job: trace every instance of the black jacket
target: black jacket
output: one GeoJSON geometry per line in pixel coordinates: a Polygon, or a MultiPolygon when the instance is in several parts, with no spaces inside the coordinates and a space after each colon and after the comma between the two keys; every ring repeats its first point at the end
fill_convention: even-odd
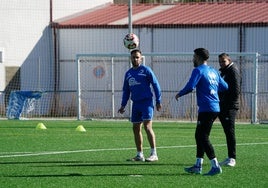
{"type": "Polygon", "coordinates": [[[235,109],[239,109],[239,100],[240,90],[241,78],[238,70],[234,63],[231,63],[226,67],[222,69],[219,69],[224,80],[227,82],[228,86],[228,90],[221,93],[219,93],[220,102],[220,106],[221,110],[235,109]]]}

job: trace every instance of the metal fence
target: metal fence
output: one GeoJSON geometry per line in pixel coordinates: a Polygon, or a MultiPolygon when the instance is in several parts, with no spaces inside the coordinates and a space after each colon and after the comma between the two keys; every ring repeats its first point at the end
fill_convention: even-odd
{"type": "MultiPolygon", "coordinates": [[[[122,89],[124,74],[131,66],[129,54],[79,54],[72,64],[65,63],[60,65],[60,72],[68,75],[59,80],[59,90],[55,91],[43,91],[42,97],[34,102],[31,111],[24,109],[21,114],[21,118],[27,118],[32,119],[36,118],[77,119],[100,119],[105,118],[120,119],[129,118],[131,110],[129,101],[127,110],[123,115],[116,112],[120,106],[122,94],[122,89]]],[[[155,73],[160,83],[162,91],[162,103],[163,109],[159,112],[155,112],[155,120],[176,120],[195,121],[197,117],[197,107],[195,93],[184,96],[177,102],[174,97],[178,91],[183,88],[189,78],[193,68],[192,59],[193,53],[143,53],[143,63],[151,67],[155,73]]],[[[238,121],[255,123],[266,122],[268,118],[267,100],[268,98],[268,55],[263,55],[256,53],[234,53],[230,52],[229,54],[240,70],[241,78],[241,86],[240,109],[237,117],[238,121]]],[[[7,101],[5,101],[5,92],[0,92],[0,113],[3,118],[6,118],[7,101]]],[[[218,60],[218,53],[212,53],[207,63],[216,69],[219,69],[218,60]]]]}
{"type": "MultiPolygon", "coordinates": [[[[129,54],[81,54],[77,56],[77,61],[81,71],[78,74],[78,83],[79,87],[78,98],[78,119],[85,118],[128,118],[130,115],[131,108],[123,116],[116,113],[120,105],[123,80],[124,73],[130,68],[129,58],[129,54]],[[103,73],[107,74],[99,80],[87,76],[88,72],[92,71],[97,67],[101,68],[103,73]]],[[[195,93],[182,97],[177,103],[175,100],[175,94],[185,85],[189,78],[193,68],[192,63],[192,53],[149,53],[144,55],[144,63],[152,68],[158,78],[162,89],[163,109],[161,112],[156,112],[155,119],[164,120],[196,120],[197,109],[195,93]]],[[[266,71],[268,67],[265,56],[255,53],[229,53],[229,54],[240,70],[241,78],[241,96],[240,100],[241,106],[238,116],[239,121],[255,123],[267,119],[267,112],[266,107],[268,92],[267,83],[266,85],[267,77],[266,71]]],[[[219,69],[218,60],[218,53],[211,53],[208,64],[216,69],[219,69]]]]}

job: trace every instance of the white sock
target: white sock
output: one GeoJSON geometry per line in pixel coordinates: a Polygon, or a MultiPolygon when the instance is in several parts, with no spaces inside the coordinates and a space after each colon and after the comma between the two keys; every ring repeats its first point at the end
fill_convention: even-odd
{"type": "Polygon", "coordinates": [[[211,161],[210,159],[212,167],[217,168],[219,167],[219,164],[217,158],[213,158],[211,161]]]}
{"type": "Polygon", "coordinates": [[[203,162],[203,158],[196,158],[196,164],[195,165],[199,167],[202,167],[203,162]]]}
{"type": "Polygon", "coordinates": [[[143,157],[144,156],[142,150],[141,152],[137,152],[137,156],[143,157]]]}
{"type": "Polygon", "coordinates": [[[151,155],[157,155],[156,148],[151,148],[151,155]]]}

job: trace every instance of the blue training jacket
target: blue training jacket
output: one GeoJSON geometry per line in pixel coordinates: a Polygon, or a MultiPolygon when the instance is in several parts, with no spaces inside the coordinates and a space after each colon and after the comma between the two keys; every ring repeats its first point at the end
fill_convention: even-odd
{"type": "Polygon", "coordinates": [[[141,65],[136,69],[130,68],[126,73],[124,78],[123,89],[123,93],[121,105],[126,106],[131,94],[131,99],[133,102],[140,101],[146,99],[152,98],[153,94],[150,85],[153,88],[156,99],[156,103],[161,103],[161,91],[160,86],[156,77],[150,67],[142,65],[141,65]]]}
{"type": "Polygon", "coordinates": [[[179,95],[182,96],[187,94],[191,92],[196,88],[197,103],[198,107],[199,107],[198,112],[219,112],[220,110],[219,103],[219,99],[218,92],[220,92],[224,91],[228,89],[228,84],[222,79],[217,70],[216,70],[205,64],[203,64],[193,69],[191,76],[188,82],[185,86],[180,92],[179,90],[179,95]]]}

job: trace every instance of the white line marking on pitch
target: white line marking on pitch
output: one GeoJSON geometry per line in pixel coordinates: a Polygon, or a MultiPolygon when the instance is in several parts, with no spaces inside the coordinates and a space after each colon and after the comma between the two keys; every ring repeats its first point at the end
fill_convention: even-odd
{"type": "MultiPolygon", "coordinates": [[[[52,155],[63,154],[80,153],[91,152],[110,151],[116,151],[129,150],[133,150],[136,148],[112,148],[110,149],[95,149],[83,150],[65,151],[50,151],[33,153],[29,152],[10,152],[8,155],[8,152],[4,152],[4,156],[2,151],[2,153],[0,153],[0,158],[4,158],[21,157],[33,156],[52,155]],[[9,154],[12,153],[14,154],[9,154]]],[[[160,149],[181,148],[185,148],[196,147],[195,145],[186,145],[184,146],[164,146],[156,147],[160,149]]],[[[268,142],[262,142],[260,143],[241,143],[236,145],[239,146],[243,146],[260,145],[267,145],[268,143],[268,142]]],[[[226,144],[215,144],[212,146],[226,146],[226,144]]],[[[149,147],[145,148],[143,149],[149,149],[149,147]]]]}

